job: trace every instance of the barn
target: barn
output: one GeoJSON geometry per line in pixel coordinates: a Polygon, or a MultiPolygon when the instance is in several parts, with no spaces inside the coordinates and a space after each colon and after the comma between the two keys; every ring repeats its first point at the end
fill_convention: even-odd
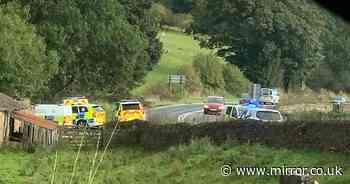
{"type": "Polygon", "coordinates": [[[8,96],[4,94],[0,93],[0,146],[11,143],[19,143],[25,146],[40,145],[47,145],[56,144],[58,135],[57,125],[53,122],[43,119],[32,114],[31,111],[30,105],[20,101],[15,100],[8,96]]]}

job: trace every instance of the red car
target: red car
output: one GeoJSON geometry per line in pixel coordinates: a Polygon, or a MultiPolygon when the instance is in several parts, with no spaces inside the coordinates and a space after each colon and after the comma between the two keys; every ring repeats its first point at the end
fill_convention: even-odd
{"type": "Polygon", "coordinates": [[[204,114],[213,115],[221,115],[221,114],[223,111],[225,106],[224,105],[224,97],[213,96],[209,96],[206,103],[205,102],[204,109],[204,114]]]}

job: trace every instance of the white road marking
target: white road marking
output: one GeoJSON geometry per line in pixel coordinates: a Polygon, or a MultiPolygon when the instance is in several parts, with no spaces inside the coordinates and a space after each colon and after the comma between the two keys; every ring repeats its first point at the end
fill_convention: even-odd
{"type": "Polygon", "coordinates": [[[203,112],[203,110],[199,110],[201,111],[196,111],[185,113],[179,116],[178,118],[178,122],[180,122],[184,123],[186,118],[191,115],[197,113],[203,112]]]}

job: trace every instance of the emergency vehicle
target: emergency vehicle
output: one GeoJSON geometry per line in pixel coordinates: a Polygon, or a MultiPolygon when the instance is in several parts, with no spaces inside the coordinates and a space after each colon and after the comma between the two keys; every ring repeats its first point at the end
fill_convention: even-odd
{"type": "Polygon", "coordinates": [[[117,103],[116,102],[115,114],[115,118],[120,122],[126,122],[136,120],[145,120],[145,113],[144,108],[141,102],[137,100],[129,99],[131,100],[123,100],[117,103]]]}
{"type": "Polygon", "coordinates": [[[243,104],[228,106],[226,109],[225,116],[225,120],[235,119],[248,120],[254,120],[264,122],[269,122],[273,121],[274,122],[281,122],[285,121],[285,120],[279,111],[272,109],[263,108],[265,107],[262,104],[261,106],[259,102],[260,101],[252,100],[247,103],[243,104]]]}
{"type": "Polygon", "coordinates": [[[85,97],[70,97],[63,100],[63,104],[71,107],[72,111],[72,115],[68,118],[72,120],[71,125],[68,124],[68,126],[77,127],[87,127],[85,126],[93,127],[98,126],[100,125],[96,122],[96,118],[94,116],[94,109],[89,103],[88,99],[85,97]]]}

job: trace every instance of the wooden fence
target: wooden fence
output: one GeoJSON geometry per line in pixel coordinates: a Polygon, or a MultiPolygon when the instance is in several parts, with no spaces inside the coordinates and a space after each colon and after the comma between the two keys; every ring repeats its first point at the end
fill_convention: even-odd
{"type": "Polygon", "coordinates": [[[85,147],[96,147],[97,145],[98,144],[102,146],[104,142],[103,135],[103,129],[79,129],[65,128],[61,127],[63,128],[59,128],[59,141],[58,141],[60,146],[71,147],[75,148],[80,146],[85,147]]]}

